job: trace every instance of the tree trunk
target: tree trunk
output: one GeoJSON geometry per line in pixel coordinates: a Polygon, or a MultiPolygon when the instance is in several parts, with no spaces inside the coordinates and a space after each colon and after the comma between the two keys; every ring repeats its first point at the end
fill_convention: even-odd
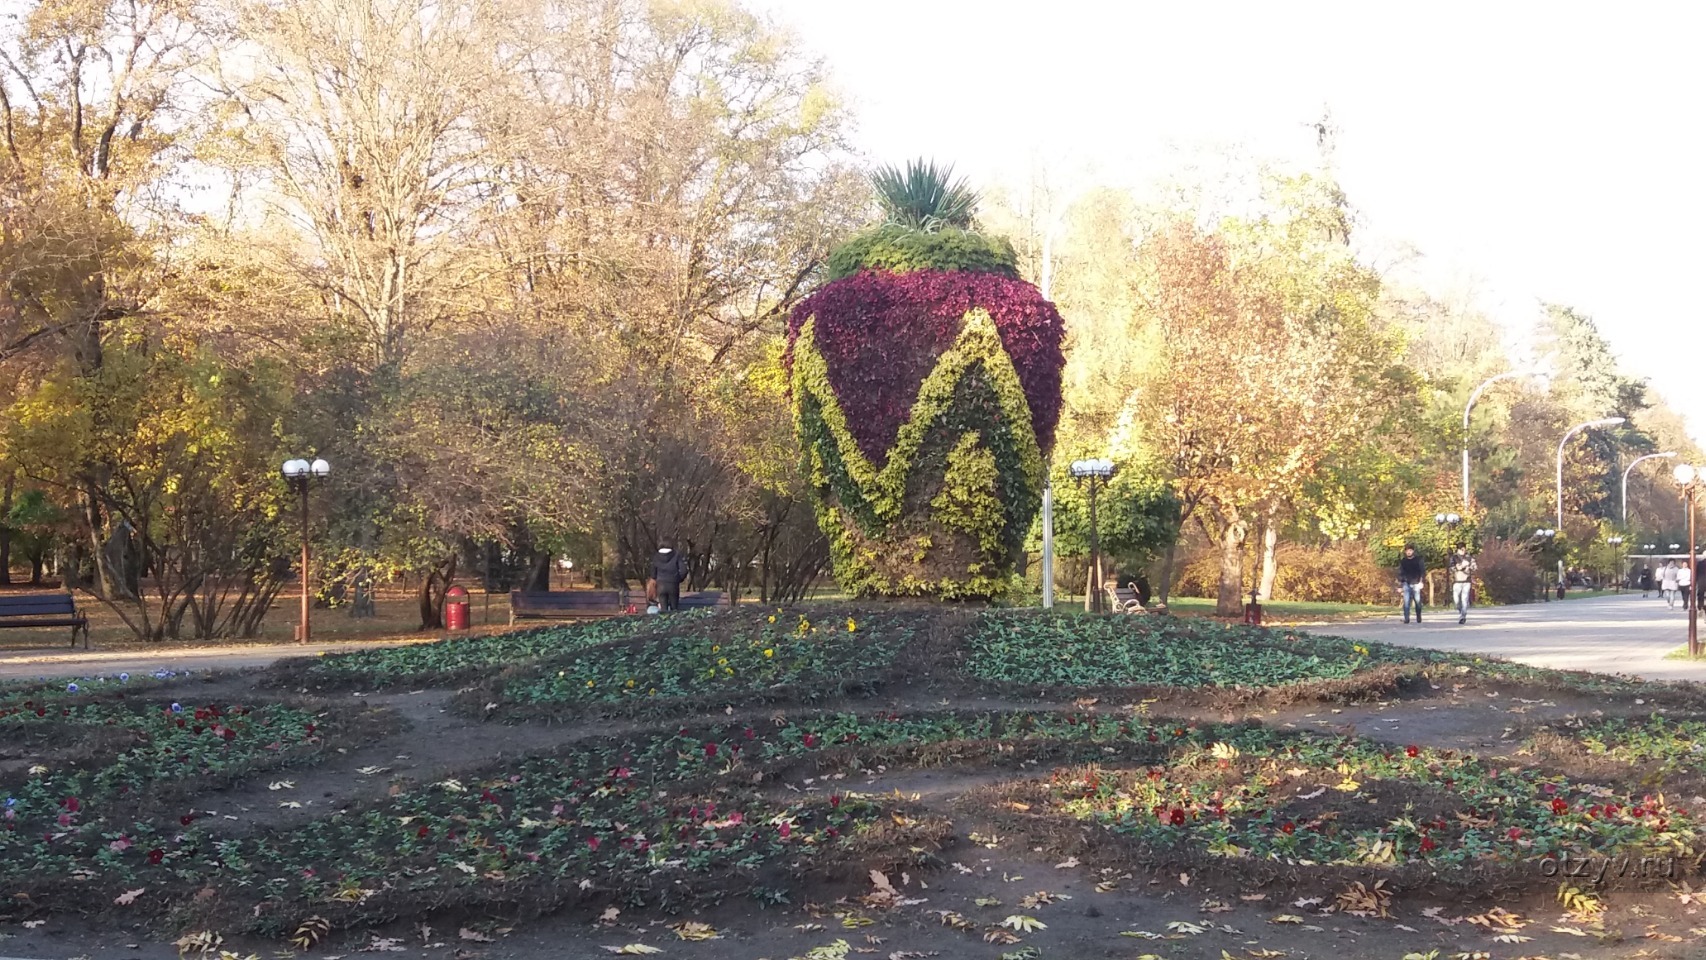
{"type": "Polygon", "coordinates": [[[439,566],[434,568],[424,576],[418,595],[422,630],[442,629],[445,593],[455,576],[459,555],[455,551],[439,566]]]}
{"type": "Polygon", "coordinates": [[[534,556],[521,588],[524,592],[549,592],[550,586],[551,565],[553,560],[553,555],[547,551],[541,551],[534,556]]]}
{"type": "Polygon", "coordinates": [[[1221,536],[1222,552],[1216,611],[1221,616],[1237,617],[1243,615],[1242,578],[1244,566],[1243,549],[1247,536],[1247,528],[1241,519],[1233,519],[1224,526],[1221,536]]]}
{"type": "Polygon", "coordinates": [[[1276,555],[1277,551],[1278,535],[1277,525],[1273,522],[1273,518],[1264,518],[1262,539],[1263,547],[1261,575],[1259,590],[1261,602],[1271,601],[1277,573],[1276,555]]]}
{"type": "Polygon", "coordinates": [[[8,473],[0,499],[0,585],[10,585],[12,582],[10,574],[13,530],[5,523],[10,514],[13,503],[15,475],[8,473]]]}
{"type": "Polygon", "coordinates": [[[1161,604],[1166,604],[1170,598],[1171,583],[1174,571],[1178,536],[1176,535],[1173,541],[1166,547],[1159,578],[1159,588],[1158,599],[1161,604]]]}

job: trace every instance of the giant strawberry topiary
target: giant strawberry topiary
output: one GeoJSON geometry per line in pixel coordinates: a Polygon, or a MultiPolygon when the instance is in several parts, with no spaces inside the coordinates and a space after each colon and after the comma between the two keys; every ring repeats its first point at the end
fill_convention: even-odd
{"type": "Polygon", "coordinates": [[[883,171],[874,178],[890,222],[855,239],[831,256],[832,280],[794,308],[789,325],[790,372],[796,425],[822,528],[829,538],[837,579],[854,595],[992,598],[1005,592],[1040,502],[1046,462],[1059,414],[1063,327],[1058,311],[1032,286],[1016,278],[1012,249],[969,230],[976,196],[932,165],[912,164],[905,172],[883,171]]]}

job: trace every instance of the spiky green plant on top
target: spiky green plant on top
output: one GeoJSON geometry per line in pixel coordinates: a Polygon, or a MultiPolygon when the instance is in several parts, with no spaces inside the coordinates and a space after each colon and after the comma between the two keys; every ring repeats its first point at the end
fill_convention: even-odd
{"type": "Polygon", "coordinates": [[[933,162],[919,159],[908,162],[903,169],[891,166],[880,168],[870,176],[886,219],[890,223],[925,232],[933,232],[945,228],[970,229],[980,196],[971,189],[964,178],[952,179],[953,166],[939,167],[933,162]]]}

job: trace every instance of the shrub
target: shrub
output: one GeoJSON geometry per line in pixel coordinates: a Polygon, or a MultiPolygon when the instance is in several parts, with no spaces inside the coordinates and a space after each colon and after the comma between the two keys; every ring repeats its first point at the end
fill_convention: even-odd
{"type": "MultiPolygon", "coordinates": [[[[1342,541],[1322,548],[1284,543],[1277,548],[1273,601],[1279,602],[1329,602],[1376,604],[1392,602],[1395,596],[1394,573],[1377,562],[1368,543],[1361,541],[1342,541]]],[[[1220,559],[1218,548],[1206,547],[1190,553],[1179,568],[1174,593],[1180,596],[1213,598],[1217,595],[1220,559]]],[[[1246,586],[1253,575],[1247,565],[1245,572],[1246,586]]]]}
{"type": "Polygon", "coordinates": [[[902,274],[926,270],[995,274],[1017,281],[1016,252],[1004,238],[990,238],[965,230],[949,228],[934,232],[924,232],[893,224],[887,224],[861,233],[834,251],[826,262],[827,281],[835,281],[867,269],[902,274]]]}
{"type": "Polygon", "coordinates": [[[924,271],[901,275],[866,270],[829,284],[801,303],[790,317],[789,371],[797,429],[822,528],[829,538],[838,581],[854,595],[935,595],[949,598],[998,597],[1012,587],[1010,575],[1040,503],[1044,460],[1059,418],[1063,325],[1056,309],[1027,283],[991,274],[924,271]]]}
{"type": "Polygon", "coordinates": [[[1505,544],[1493,544],[1486,547],[1477,557],[1478,571],[1484,597],[1494,603],[1509,604],[1529,602],[1536,597],[1540,583],[1538,570],[1532,557],[1505,544]]]}

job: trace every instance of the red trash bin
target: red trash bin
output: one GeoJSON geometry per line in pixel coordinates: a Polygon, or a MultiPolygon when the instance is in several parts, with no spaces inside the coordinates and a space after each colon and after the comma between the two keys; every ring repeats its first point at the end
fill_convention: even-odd
{"type": "Polygon", "coordinates": [[[453,585],[445,593],[445,621],[446,629],[452,631],[466,631],[469,627],[469,603],[467,590],[457,585],[453,585]]]}

